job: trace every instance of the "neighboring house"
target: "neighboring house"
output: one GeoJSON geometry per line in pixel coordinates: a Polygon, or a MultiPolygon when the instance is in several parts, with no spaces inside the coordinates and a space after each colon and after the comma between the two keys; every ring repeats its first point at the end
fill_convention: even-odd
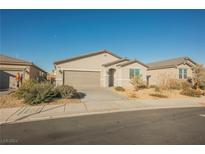
{"type": "Polygon", "coordinates": [[[135,76],[141,75],[143,79],[147,85],[158,84],[161,80],[159,76],[163,76],[167,74],[169,78],[178,79],[185,79],[188,77],[192,77],[192,67],[197,64],[190,59],[185,57],[176,59],[159,62],[153,63],[147,65],[137,60],[130,60],[126,58],[122,58],[119,56],[107,50],[96,52],[76,57],[54,62],[56,77],[56,85],[70,85],[78,88],[83,87],[105,87],[118,86],[129,87],[131,86],[130,79],[135,76]]]}
{"type": "Polygon", "coordinates": [[[37,79],[42,77],[42,78],[46,77],[47,72],[37,66],[31,62],[30,62],[15,58],[4,55],[0,55],[0,88],[1,90],[6,89],[4,90],[11,88],[16,88],[16,78],[15,78],[18,72],[19,73],[22,75],[24,81],[25,80],[30,79],[37,80],[37,79]]]}
{"type": "Polygon", "coordinates": [[[181,57],[179,58],[172,59],[161,61],[155,62],[147,64],[149,68],[148,69],[148,74],[150,77],[149,79],[150,85],[155,85],[164,84],[161,82],[167,82],[164,80],[169,79],[171,79],[186,80],[189,78],[193,78],[193,68],[198,64],[192,60],[188,57],[181,57]]]}
{"type": "Polygon", "coordinates": [[[49,83],[55,84],[55,80],[56,76],[54,71],[53,71],[47,74],[47,80],[51,82],[49,83]]]}

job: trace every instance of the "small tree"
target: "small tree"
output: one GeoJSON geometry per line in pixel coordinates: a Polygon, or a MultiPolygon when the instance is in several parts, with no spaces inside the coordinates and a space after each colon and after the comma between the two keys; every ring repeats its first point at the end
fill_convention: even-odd
{"type": "Polygon", "coordinates": [[[196,65],[198,66],[194,67],[194,72],[193,83],[193,87],[194,89],[198,89],[200,85],[201,85],[205,84],[205,67],[204,69],[203,65],[196,65]]]}
{"type": "Polygon", "coordinates": [[[141,74],[140,76],[136,76],[132,78],[130,82],[133,86],[136,91],[137,91],[141,88],[140,87],[146,86],[145,85],[141,77],[141,74]]]}

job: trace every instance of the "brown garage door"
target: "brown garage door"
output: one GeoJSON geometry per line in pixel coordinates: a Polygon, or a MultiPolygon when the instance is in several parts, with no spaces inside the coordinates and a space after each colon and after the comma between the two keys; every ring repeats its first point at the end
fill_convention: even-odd
{"type": "Polygon", "coordinates": [[[99,87],[100,85],[100,72],[86,71],[64,71],[64,85],[70,85],[76,87],[99,87]]]}

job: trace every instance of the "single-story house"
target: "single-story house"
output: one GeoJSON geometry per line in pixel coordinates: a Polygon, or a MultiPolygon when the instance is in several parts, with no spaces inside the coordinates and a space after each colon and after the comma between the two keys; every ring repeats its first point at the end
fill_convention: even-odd
{"type": "Polygon", "coordinates": [[[165,83],[167,79],[171,79],[186,80],[189,78],[192,79],[194,74],[193,68],[198,64],[192,60],[188,57],[180,57],[178,58],[161,61],[151,63],[147,64],[148,68],[147,74],[150,78],[150,80],[149,81],[151,85],[158,85],[163,84],[164,81],[165,83]]]}
{"type": "Polygon", "coordinates": [[[10,88],[16,88],[16,76],[18,72],[23,78],[23,80],[31,79],[33,80],[37,80],[37,79],[46,77],[47,73],[47,72],[37,66],[31,62],[19,59],[4,55],[0,55],[0,89],[2,90],[6,90],[10,88]]]}
{"type": "Polygon", "coordinates": [[[106,87],[117,86],[128,87],[132,86],[130,82],[132,77],[136,76],[141,75],[142,78],[147,85],[158,84],[157,78],[159,74],[164,74],[164,72],[171,74],[173,78],[178,79],[183,79],[188,77],[192,77],[192,68],[196,63],[190,59],[185,57],[183,58],[179,58],[175,60],[170,60],[148,64],[145,64],[136,59],[132,60],[125,58],[123,58],[111,52],[106,50],[102,50],[102,51],[91,53],[84,55],[67,59],[54,62],[55,71],[56,77],[56,85],[70,85],[76,87],[106,87]]]}

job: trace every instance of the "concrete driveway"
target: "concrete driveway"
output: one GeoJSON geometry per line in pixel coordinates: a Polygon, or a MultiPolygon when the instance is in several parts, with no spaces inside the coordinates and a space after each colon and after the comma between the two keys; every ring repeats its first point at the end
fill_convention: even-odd
{"type": "Polygon", "coordinates": [[[83,94],[81,95],[85,95],[84,96],[81,100],[81,101],[86,102],[94,102],[98,101],[96,102],[107,101],[112,101],[127,100],[127,97],[121,95],[116,93],[113,91],[111,90],[113,89],[107,88],[98,87],[96,88],[82,88],[77,90],[83,94]]]}

